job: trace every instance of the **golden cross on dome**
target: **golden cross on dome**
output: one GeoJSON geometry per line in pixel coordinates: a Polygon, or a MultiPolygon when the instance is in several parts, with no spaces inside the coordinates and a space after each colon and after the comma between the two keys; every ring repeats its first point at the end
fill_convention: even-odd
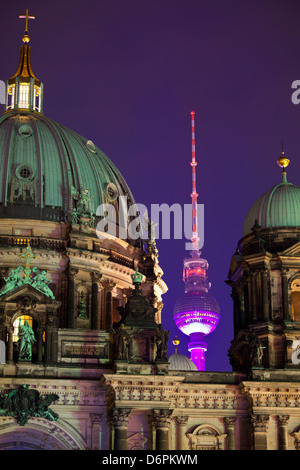
{"type": "Polygon", "coordinates": [[[23,37],[23,42],[29,42],[28,31],[28,20],[31,19],[35,19],[35,16],[30,16],[29,14],[29,10],[27,9],[26,8],[25,15],[19,15],[19,18],[24,19],[25,19],[25,35],[23,37]]]}
{"type": "Polygon", "coordinates": [[[20,254],[19,257],[27,259],[26,260],[25,277],[28,277],[31,271],[30,264],[31,259],[37,258],[38,256],[39,255],[34,255],[31,249],[31,247],[29,241],[25,252],[20,254]]]}

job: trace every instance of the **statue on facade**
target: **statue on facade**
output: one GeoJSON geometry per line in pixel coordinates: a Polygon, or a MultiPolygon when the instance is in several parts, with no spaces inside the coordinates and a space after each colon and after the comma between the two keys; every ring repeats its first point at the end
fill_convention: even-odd
{"type": "Polygon", "coordinates": [[[123,324],[122,323],[116,332],[115,331],[116,359],[118,360],[128,360],[130,355],[130,338],[123,324]]]}
{"type": "Polygon", "coordinates": [[[170,329],[168,332],[164,330],[163,329],[161,324],[159,324],[157,331],[156,329],[155,338],[156,352],[156,356],[155,360],[160,360],[164,361],[167,360],[167,346],[170,333],[170,329]]]}
{"type": "Polygon", "coordinates": [[[44,270],[41,271],[37,269],[39,268],[34,267],[32,270],[33,273],[35,273],[35,277],[32,280],[31,285],[49,297],[53,299],[55,298],[53,293],[49,287],[48,286],[50,283],[46,276],[46,271],[44,270]]]}
{"type": "Polygon", "coordinates": [[[19,325],[19,330],[18,334],[19,338],[19,359],[31,361],[32,357],[32,346],[35,341],[36,341],[34,333],[27,320],[26,319],[24,325],[19,325]]]}
{"type": "Polygon", "coordinates": [[[256,335],[252,329],[250,331],[250,339],[249,344],[250,358],[251,366],[254,367],[261,367],[262,365],[263,349],[265,349],[266,348],[261,345],[261,342],[257,335],[256,335]]]}
{"type": "Polygon", "coordinates": [[[78,317],[83,318],[88,318],[87,315],[87,308],[85,300],[85,294],[82,290],[80,293],[80,296],[78,308],[78,317]]]}
{"type": "Polygon", "coordinates": [[[21,266],[11,270],[9,275],[7,278],[3,277],[6,283],[0,290],[0,296],[1,296],[25,284],[30,285],[52,299],[55,299],[54,295],[48,285],[51,282],[47,279],[45,270],[40,271],[36,266],[32,270],[30,265],[31,259],[39,257],[33,253],[29,243],[24,253],[21,253],[20,257],[26,259],[26,264],[25,268],[21,266]],[[21,278],[20,273],[23,272],[23,276],[21,278]]]}
{"type": "Polygon", "coordinates": [[[1,290],[0,295],[2,295],[14,289],[22,284],[22,280],[19,274],[23,269],[23,268],[24,267],[20,266],[18,268],[14,269],[11,270],[8,277],[6,278],[3,276],[4,281],[6,282],[5,286],[3,286],[1,290]]]}
{"type": "Polygon", "coordinates": [[[146,213],[144,213],[142,227],[147,231],[148,237],[145,241],[146,245],[146,251],[148,254],[152,254],[156,256],[158,256],[158,252],[156,243],[155,238],[155,227],[159,224],[154,224],[149,218],[146,213]]]}
{"type": "Polygon", "coordinates": [[[88,202],[93,198],[89,194],[89,190],[81,188],[79,192],[75,187],[72,186],[71,191],[71,196],[74,201],[76,201],[76,207],[73,207],[71,214],[72,220],[72,224],[82,224],[86,226],[92,227],[94,223],[95,217],[94,213],[88,209],[88,202]]]}

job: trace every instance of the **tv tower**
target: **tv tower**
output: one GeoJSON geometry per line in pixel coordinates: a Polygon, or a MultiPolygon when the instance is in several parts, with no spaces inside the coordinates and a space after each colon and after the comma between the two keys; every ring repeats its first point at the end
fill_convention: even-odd
{"type": "Polygon", "coordinates": [[[217,327],[220,316],[220,308],[216,300],[208,291],[212,285],[208,282],[207,273],[209,265],[207,261],[201,257],[201,253],[199,249],[198,223],[197,216],[197,202],[198,194],[196,190],[196,168],[197,164],[195,154],[195,126],[194,122],[195,112],[191,111],[192,140],[192,159],[191,163],[192,169],[192,191],[191,195],[192,201],[192,249],[190,252],[190,257],[183,260],[183,280],[185,284],[185,293],[177,299],[174,309],[174,319],[177,326],[182,332],[190,337],[190,341],[188,345],[188,349],[190,353],[190,358],[196,365],[199,371],[205,371],[205,354],[207,347],[204,337],[211,333],[217,327]]]}

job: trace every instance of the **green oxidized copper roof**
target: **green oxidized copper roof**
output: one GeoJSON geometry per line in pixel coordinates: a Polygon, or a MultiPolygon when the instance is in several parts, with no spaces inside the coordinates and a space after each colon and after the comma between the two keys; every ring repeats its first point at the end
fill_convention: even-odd
{"type": "Polygon", "coordinates": [[[243,237],[252,232],[253,227],[257,222],[261,227],[263,229],[268,228],[291,227],[300,227],[300,187],[287,182],[286,173],[284,170],[282,183],[275,186],[263,194],[253,205],[246,216],[243,232],[243,237]]]}
{"type": "Polygon", "coordinates": [[[118,170],[108,157],[89,140],[39,113],[17,110],[2,114],[0,118],[0,217],[40,218],[54,220],[66,220],[70,215],[74,203],[72,196],[74,189],[79,192],[88,188],[90,198],[87,208],[95,214],[99,204],[113,202],[117,204],[118,196],[127,196],[130,205],[134,202],[132,195],[124,179],[118,170]]]}

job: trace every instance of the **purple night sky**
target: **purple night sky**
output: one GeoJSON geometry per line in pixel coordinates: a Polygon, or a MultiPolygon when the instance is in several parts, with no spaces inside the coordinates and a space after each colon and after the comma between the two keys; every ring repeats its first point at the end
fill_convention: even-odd
{"type": "MultiPolygon", "coordinates": [[[[221,317],[218,327],[207,339],[206,370],[231,370],[227,354],[233,335],[233,310],[230,288],[225,284],[232,255],[242,234],[243,222],[252,203],[264,192],[281,181],[281,171],[275,162],[280,155],[282,143],[291,163],[287,171],[288,181],[300,184],[300,107],[291,103],[292,81],[300,79],[300,2],[296,0],[213,0],[101,0],[46,2],[16,0],[1,7],[1,69],[0,79],[4,81],[15,74],[25,22],[17,17],[28,9],[37,19],[30,22],[29,32],[34,74],[44,83],[44,114],[91,140],[107,154],[124,176],[137,202],[146,205],[168,203],[190,204],[191,187],[191,132],[190,111],[195,110],[195,118],[198,203],[205,204],[205,241],[202,255],[209,263],[208,275],[212,286],[211,292],[220,303],[221,317]]],[[[173,321],[173,309],[176,299],[185,291],[182,276],[182,261],[187,254],[184,240],[159,240],[157,244],[160,254],[159,259],[169,291],[164,297],[163,327],[171,330],[169,352],[175,351],[171,341],[176,334],[181,341],[178,352],[188,355],[187,348],[188,339],[176,327],[173,321]]]]}

